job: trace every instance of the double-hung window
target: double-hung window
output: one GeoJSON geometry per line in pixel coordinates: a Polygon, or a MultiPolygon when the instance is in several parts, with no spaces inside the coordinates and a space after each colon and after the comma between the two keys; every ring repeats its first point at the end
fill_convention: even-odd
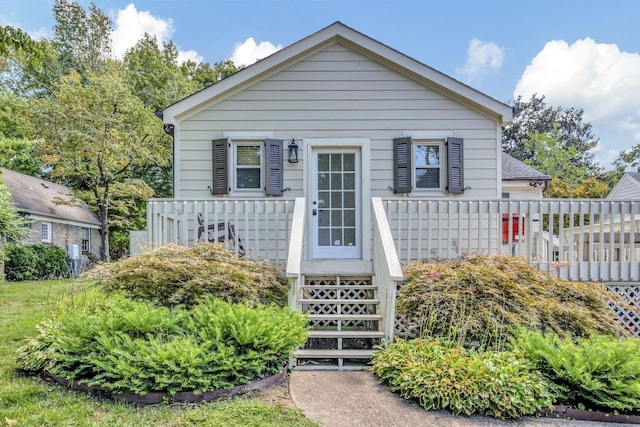
{"type": "Polygon", "coordinates": [[[416,142],[413,144],[414,166],[414,180],[416,190],[440,190],[442,179],[441,156],[441,143],[437,142],[416,142]]]}
{"type": "Polygon", "coordinates": [[[82,232],[81,230],[82,235],[81,244],[83,253],[89,253],[91,249],[91,238],[90,240],[91,234],[91,229],[89,228],[82,228],[82,232]]]}
{"type": "Polygon", "coordinates": [[[264,154],[264,150],[263,143],[251,142],[239,142],[232,145],[233,161],[232,160],[233,168],[231,172],[234,176],[234,186],[232,190],[241,192],[248,191],[259,191],[263,189],[264,154]]]}
{"type": "Polygon", "coordinates": [[[41,225],[41,241],[44,243],[52,243],[52,223],[48,222],[42,222],[41,225]]]}
{"type": "Polygon", "coordinates": [[[248,138],[221,138],[213,141],[212,153],[213,157],[213,184],[210,189],[211,193],[215,195],[249,195],[253,196],[268,195],[283,195],[283,141],[269,138],[264,139],[248,138]]]}

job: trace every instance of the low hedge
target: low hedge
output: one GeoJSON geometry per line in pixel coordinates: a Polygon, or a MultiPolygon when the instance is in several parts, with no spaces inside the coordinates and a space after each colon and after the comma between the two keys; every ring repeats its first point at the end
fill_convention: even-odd
{"type": "Polygon", "coordinates": [[[418,401],[421,406],[427,410],[448,410],[455,415],[462,414],[468,415],[479,414],[502,418],[516,418],[537,412],[550,406],[552,399],[546,380],[536,372],[534,366],[519,353],[490,351],[478,352],[458,346],[448,346],[434,339],[427,340],[417,339],[409,341],[399,340],[374,354],[372,361],[372,372],[393,391],[399,392],[405,399],[418,401]]]}
{"type": "Polygon", "coordinates": [[[287,282],[285,277],[277,272],[274,264],[266,260],[241,258],[217,243],[201,243],[189,248],[173,244],[169,244],[149,252],[130,258],[107,264],[100,264],[84,274],[83,278],[94,281],[106,291],[118,293],[124,291],[127,296],[134,299],[151,301],[155,304],[171,307],[179,305],[193,306],[199,298],[207,295],[230,302],[253,305],[274,303],[280,306],[287,305],[287,282]]]}
{"type": "Polygon", "coordinates": [[[39,325],[37,336],[27,339],[17,351],[17,359],[21,369],[29,371],[45,371],[70,381],[104,388],[110,392],[144,394],[150,392],[164,392],[193,391],[197,393],[233,387],[280,372],[287,362],[290,352],[304,344],[307,334],[306,319],[302,314],[273,306],[250,307],[240,304],[231,304],[207,297],[198,302],[191,310],[158,307],[149,302],[134,301],[123,297],[112,297],[105,301],[69,312],[63,312],[39,325]]]}
{"type": "Polygon", "coordinates": [[[40,243],[23,246],[12,245],[7,248],[5,266],[5,277],[7,281],[43,280],[69,277],[70,269],[68,263],[68,257],[65,250],[55,245],[46,245],[40,243]]]}

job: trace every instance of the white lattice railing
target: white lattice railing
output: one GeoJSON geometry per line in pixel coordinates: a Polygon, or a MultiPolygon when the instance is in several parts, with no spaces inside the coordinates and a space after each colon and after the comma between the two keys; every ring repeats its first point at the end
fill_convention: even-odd
{"type": "Polygon", "coordinates": [[[534,200],[530,201],[488,200],[446,200],[390,198],[383,202],[399,258],[404,262],[419,259],[450,259],[474,253],[522,255],[542,270],[552,272],[563,278],[584,281],[640,281],[640,201],[621,200],[534,200]]]}
{"type": "Polygon", "coordinates": [[[147,207],[147,238],[152,249],[168,243],[174,243],[191,247],[199,241],[222,241],[226,247],[251,258],[257,257],[269,259],[277,263],[283,264],[287,261],[291,223],[295,201],[291,199],[233,199],[211,200],[181,199],[149,199],[147,207]]]}

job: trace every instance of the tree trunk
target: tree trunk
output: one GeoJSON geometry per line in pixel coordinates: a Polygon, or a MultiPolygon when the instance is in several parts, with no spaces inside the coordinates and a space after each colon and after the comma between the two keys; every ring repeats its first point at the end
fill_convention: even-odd
{"type": "Polygon", "coordinates": [[[108,203],[107,194],[105,190],[105,195],[102,202],[102,205],[99,210],[101,233],[101,242],[100,255],[101,261],[105,262],[109,262],[110,258],[109,251],[109,236],[108,213],[108,203]]]}

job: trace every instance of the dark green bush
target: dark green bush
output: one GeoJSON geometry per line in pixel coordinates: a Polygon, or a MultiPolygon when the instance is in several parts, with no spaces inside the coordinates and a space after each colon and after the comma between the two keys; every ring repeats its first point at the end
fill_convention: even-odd
{"type": "Polygon", "coordinates": [[[471,351],[458,346],[447,346],[434,339],[428,340],[417,339],[410,341],[398,340],[375,354],[372,359],[372,372],[393,391],[397,391],[406,399],[411,400],[415,399],[427,410],[448,410],[455,414],[480,414],[503,418],[516,418],[529,414],[533,414],[551,404],[553,398],[547,390],[547,383],[534,369],[533,365],[517,352],[498,352],[494,351],[480,352],[471,351]]]}
{"type": "Polygon", "coordinates": [[[552,383],[558,402],[591,409],[616,410],[640,410],[640,338],[621,338],[599,335],[574,340],[569,336],[563,339],[551,332],[529,331],[520,329],[511,345],[523,352],[529,360],[533,361],[540,372],[552,383]]]}
{"type": "Polygon", "coordinates": [[[202,392],[245,384],[255,379],[280,372],[287,362],[290,352],[304,344],[308,333],[305,327],[306,319],[302,314],[273,306],[249,307],[206,298],[189,310],[153,306],[150,302],[140,302],[121,297],[114,297],[105,302],[63,313],[38,326],[38,336],[26,340],[17,351],[17,359],[22,369],[32,371],[46,371],[71,381],[103,387],[115,393],[145,393],[155,391],[169,392],[188,391],[202,392]]]}
{"type": "Polygon", "coordinates": [[[251,305],[274,303],[284,307],[287,302],[287,285],[286,278],[277,272],[275,266],[267,260],[241,258],[218,244],[202,243],[190,248],[171,244],[137,256],[112,263],[98,265],[82,276],[95,281],[108,292],[124,291],[127,296],[136,299],[151,301],[156,304],[172,307],[178,305],[193,306],[199,298],[207,295],[230,302],[244,303],[251,305]]]}
{"type": "Polygon", "coordinates": [[[502,349],[509,339],[513,327],[521,326],[531,329],[549,329],[561,334],[569,333],[575,336],[585,336],[594,333],[625,335],[630,334],[608,306],[607,301],[616,301],[624,305],[615,294],[609,292],[600,284],[567,281],[539,271],[522,258],[506,256],[486,256],[476,255],[460,260],[429,262],[415,262],[405,268],[406,285],[402,288],[398,300],[398,312],[404,315],[409,323],[417,326],[422,337],[439,337],[469,346],[502,349]]]}
{"type": "Polygon", "coordinates": [[[5,264],[5,277],[7,281],[16,281],[31,280],[37,268],[38,258],[34,250],[29,246],[22,246],[12,245],[7,248],[5,264]]]}
{"type": "Polygon", "coordinates": [[[40,280],[69,277],[68,255],[64,249],[58,246],[52,245],[34,244],[29,246],[33,249],[37,256],[38,260],[33,276],[36,280],[40,280]]]}
{"type": "Polygon", "coordinates": [[[68,258],[65,250],[57,246],[38,243],[29,245],[21,246],[13,245],[8,247],[5,265],[5,270],[6,280],[11,281],[34,280],[44,280],[48,279],[68,277],[69,273],[68,258]]]}

